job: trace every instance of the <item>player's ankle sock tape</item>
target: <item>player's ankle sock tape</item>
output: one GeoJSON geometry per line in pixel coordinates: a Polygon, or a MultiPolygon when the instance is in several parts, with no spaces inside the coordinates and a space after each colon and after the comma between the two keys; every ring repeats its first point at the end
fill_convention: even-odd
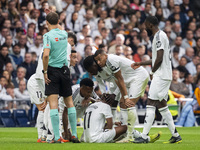
{"type": "Polygon", "coordinates": [[[77,129],[76,127],[77,123],[76,125],[77,121],[76,116],[76,111],[75,107],[71,107],[69,108],[68,109],[68,116],[72,131],[72,136],[78,137],[77,136],[77,129]]]}
{"type": "Polygon", "coordinates": [[[56,140],[58,140],[60,138],[59,129],[59,120],[58,109],[51,109],[50,112],[50,116],[51,120],[54,133],[55,139],[56,140]]]}

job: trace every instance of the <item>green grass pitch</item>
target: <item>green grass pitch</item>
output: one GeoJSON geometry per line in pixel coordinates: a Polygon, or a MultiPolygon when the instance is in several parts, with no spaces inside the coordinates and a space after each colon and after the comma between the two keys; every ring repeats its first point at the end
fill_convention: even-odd
{"type": "MultiPolygon", "coordinates": [[[[52,150],[50,149],[61,150],[63,149],[68,150],[77,150],[75,149],[82,150],[124,150],[128,149],[135,150],[186,150],[200,150],[200,127],[193,127],[189,128],[177,128],[177,129],[181,135],[183,140],[183,142],[179,144],[163,144],[163,142],[168,140],[171,136],[170,132],[169,132],[168,128],[152,128],[150,133],[154,133],[160,131],[162,131],[162,135],[160,139],[154,143],[148,144],[144,144],[122,143],[103,143],[99,144],[93,143],[82,143],[78,144],[70,143],[55,144],[41,143],[36,143],[37,139],[37,132],[36,128],[0,128],[0,150],[27,150],[31,149],[40,150],[52,150]]],[[[79,138],[81,135],[83,130],[82,128],[78,128],[78,132],[79,138]]],[[[142,127],[137,130],[142,131],[142,127]]]]}

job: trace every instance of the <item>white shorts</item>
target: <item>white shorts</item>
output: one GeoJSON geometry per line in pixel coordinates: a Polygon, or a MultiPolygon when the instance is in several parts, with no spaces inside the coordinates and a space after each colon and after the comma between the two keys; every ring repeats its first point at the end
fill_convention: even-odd
{"type": "Polygon", "coordinates": [[[30,76],[32,77],[28,80],[27,87],[30,97],[31,101],[31,103],[36,104],[42,104],[44,101],[46,97],[44,91],[45,93],[45,85],[43,80],[39,79],[35,79],[34,76],[30,76]]]}
{"type": "Polygon", "coordinates": [[[168,93],[171,82],[171,80],[164,80],[159,77],[155,77],[157,76],[153,77],[153,79],[150,86],[148,98],[152,100],[157,100],[162,101],[163,99],[167,100],[168,98],[168,93]]]}
{"type": "Polygon", "coordinates": [[[141,96],[141,97],[144,96],[145,88],[146,90],[146,85],[148,84],[149,78],[148,76],[147,78],[146,78],[142,80],[140,79],[134,80],[126,87],[127,89],[128,94],[130,99],[137,98],[141,96]]]}
{"type": "Polygon", "coordinates": [[[94,137],[92,137],[94,138],[89,140],[91,141],[86,141],[84,142],[95,143],[108,143],[112,141],[116,135],[116,132],[114,128],[110,130],[108,129],[107,129],[101,133],[94,137]]]}

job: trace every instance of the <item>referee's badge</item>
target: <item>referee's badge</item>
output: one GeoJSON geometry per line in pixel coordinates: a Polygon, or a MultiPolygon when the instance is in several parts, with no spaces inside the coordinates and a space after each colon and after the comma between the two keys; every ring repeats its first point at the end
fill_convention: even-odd
{"type": "Polygon", "coordinates": [[[157,41],[156,45],[158,49],[160,46],[161,48],[161,41],[157,41]]]}

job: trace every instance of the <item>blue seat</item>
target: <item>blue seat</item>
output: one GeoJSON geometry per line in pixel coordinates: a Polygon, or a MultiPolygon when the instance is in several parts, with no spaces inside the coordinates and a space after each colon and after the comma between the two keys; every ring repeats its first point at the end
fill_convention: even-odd
{"type": "Polygon", "coordinates": [[[26,111],[23,109],[16,109],[18,110],[14,110],[13,113],[14,118],[20,127],[29,127],[30,125],[28,118],[26,114],[26,111]]]}
{"type": "Polygon", "coordinates": [[[11,114],[10,110],[0,110],[0,119],[2,123],[4,126],[5,127],[15,127],[16,125],[16,124],[11,115],[11,114]]]}

